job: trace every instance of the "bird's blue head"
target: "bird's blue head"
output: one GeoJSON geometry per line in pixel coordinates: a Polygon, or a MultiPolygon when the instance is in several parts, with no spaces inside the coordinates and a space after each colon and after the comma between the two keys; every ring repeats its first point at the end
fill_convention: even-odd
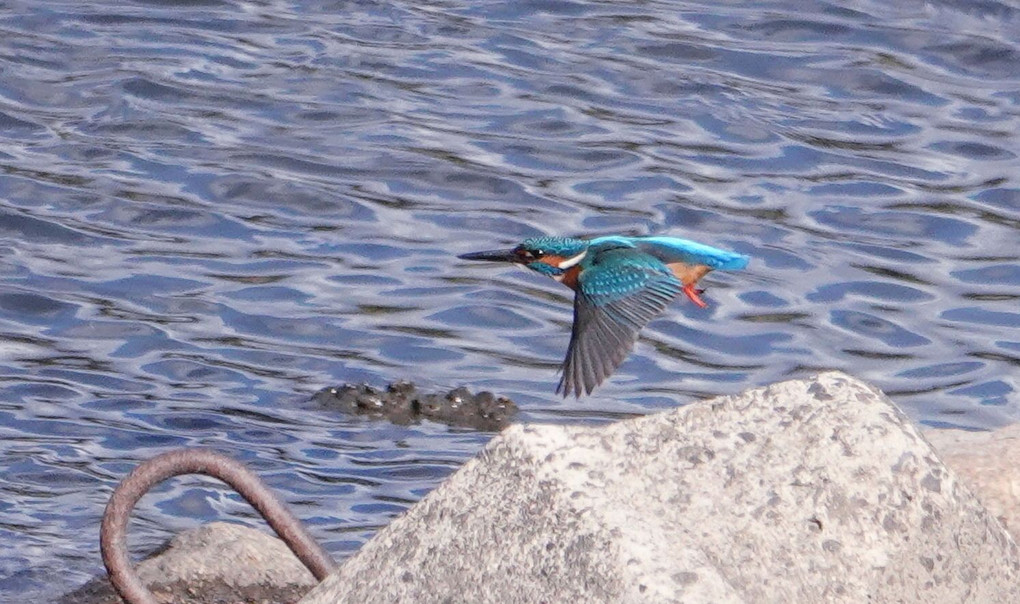
{"type": "Polygon", "coordinates": [[[589,242],[581,239],[560,237],[533,237],[525,240],[513,248],[462,254],[459,258],[471,260],[498,261],[520,264],[532,270],[560,280],[567,270],[576,265],[584,258],[589,242]]]}

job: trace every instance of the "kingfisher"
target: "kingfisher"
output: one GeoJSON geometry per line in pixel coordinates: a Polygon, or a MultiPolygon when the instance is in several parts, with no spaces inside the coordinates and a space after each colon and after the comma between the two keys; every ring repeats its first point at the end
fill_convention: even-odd
{"type": "Polygon", "coordinates": [[[562,237],[536,237],[527,239],[510,249],[475,252],[459,255],[460,259],[516,263],[550,277],[574,290],[574,312],[571,336],[556,392],[581,398],[582,393],[589,394],[616,370],[632,349],[641,328],[658,315],[681,293],[701,309],[709,306],[700,298],[704,290],[696,288],[699,280],[712,270],[742,270],[748,265],[748,256],[684,239],[666,236],[631,237],[619,236],[605,236],[589,239],[562,237]]]}

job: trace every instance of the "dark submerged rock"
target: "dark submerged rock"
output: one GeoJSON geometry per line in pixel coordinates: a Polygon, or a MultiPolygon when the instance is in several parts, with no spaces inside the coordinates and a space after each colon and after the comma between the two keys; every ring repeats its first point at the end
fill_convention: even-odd
{"type": "Polygon", "coordinates": [[[313,400],[324,408],[337,410],[350,414],[365,415],[399,424],[406,424],[426,419],[454,426],[490,431],[498,431],[506,427],[517,411],[517,406],[509,399],[484,391],[475,394],[463,387],[455,388],[443,394],[420,392],[412,382],[398,381],[390,384],[383,390],[364,384],[357,385],[347,384],[323,389],[313,396],[313,400]]]}

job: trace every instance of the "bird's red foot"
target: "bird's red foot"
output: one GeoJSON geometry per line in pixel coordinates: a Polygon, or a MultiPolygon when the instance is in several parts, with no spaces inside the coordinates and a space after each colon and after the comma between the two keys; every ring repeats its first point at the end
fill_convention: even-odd
{"type": "Polygon", "coordinates": [[[692,302],[701,308],[705,308],[709,305],[700,298],[700,294],[704,293],[705,289],[696,289],[692,283],[684,286],[682,290],[692,302]]]}

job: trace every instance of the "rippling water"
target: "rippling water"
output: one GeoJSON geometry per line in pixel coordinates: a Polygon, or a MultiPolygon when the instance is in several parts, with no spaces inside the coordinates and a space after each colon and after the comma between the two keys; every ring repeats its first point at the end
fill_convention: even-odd
{"type": "MultiPolygon", "coordinates": [[[[9,601],[44,601],[99,572],[97,524],[110,489],[134,464],[172,446],[205,444],[242,458],[281,491],[336,556],[343,557],[476,452],[490,436],[436,425],[397,426],[338,416],[308,406],[310,392],[340,382],[410,379],[430,388],[490,389],[516,399],[527,421],[600,422],[835,367],[882,386],[917,422],[984,429],[1020,418],[1020,161],[1020,11],[1001,2],[578,2],[566,0],[507,2],[58,1],[5,3],[0,10],[0,167],[0,543],[0,594],[9,601]],[[552,395],[571,320],[569,291],[535,274],[459,261],[454,255],[540,234],[608,234],[676,234],[752,255],[748,272],[709,276],[706,311],[681,302],[645,330],[635,352],[611,381],[589,399],[563,401],[552,395]]],[[[259,525],[244,504],[205,480],[178,480],[142,501],[132,547],[140,553],[200,519],[235,518],[259,525]]]]}

